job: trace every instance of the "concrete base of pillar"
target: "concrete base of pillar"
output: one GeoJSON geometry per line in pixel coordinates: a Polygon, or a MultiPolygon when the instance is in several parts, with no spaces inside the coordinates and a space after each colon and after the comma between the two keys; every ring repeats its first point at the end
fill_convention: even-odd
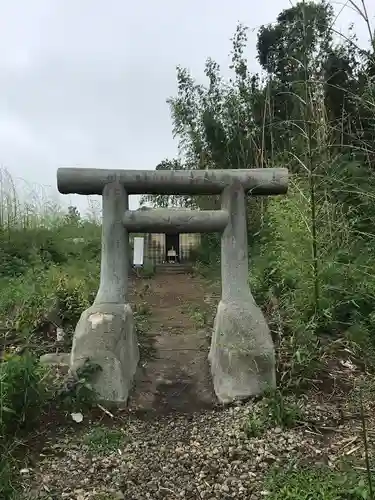
{"type": "Polygon", "coordinates": [[[243,302],[226,302],[220,301],[217,311],[209,356],[215,393],[221,403],[229,403],[237,399],[243,399],[261,394],[268,389],[274,388],[276,384],[274,347],[268,326],[262,313],[250,294],[250,299],[243,302]]]}
{"type": "Polygon", "coordinates": [[[139,359],[139,353],[132,311],[128,304],[96,304],[83,312],[78,323],[75,331],[70,359],[70,368],[74,372],[88,360],[93,363],[100,365],[101,369],[94,377],[92,384],[101,400],[116,403],[126,403],[133,381],[139,359]]]}

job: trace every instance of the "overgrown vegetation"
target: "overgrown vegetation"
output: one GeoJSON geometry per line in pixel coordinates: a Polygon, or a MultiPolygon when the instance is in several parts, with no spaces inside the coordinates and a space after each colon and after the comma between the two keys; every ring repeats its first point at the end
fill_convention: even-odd
{"type": "Polygon", "coordinates": [[[18,467],[17,458],[19,451],[23,446],[23,440],[27,438],[28,434],[39,427],[42,420],[48,419],[49,415],[57,411],[62,418],[70,413],[80,412],[91,408],[98,398],[90,383],[92,378],[100,367],[87,361],[75,375],[64,376],[50,368],[44,367],[32,353],[26,352],[21,355],[4,353],[0,365],[0,494],[2,499],[17,498],[17,485],[15,479],[18,467]]]}
{"type": "Polygon", "coordinates": [[[84,220],[73,206],[65,211],[55,203],[51,203],[34,193],[25,193],[23,197],[11,177],[4,169],[0,173],[0,400],[0,498],[18,498],[13,473],[17,466],[18,451],[29,432],[36,428],[49,412],[58,410],[62,417],[69,412],[80,411],[95,402],[95,394],[90,385],[93,368],[88,361],[76,377],[67,378],[64,374],[40,364],[39,355],[59,349],[63,350],[70,347],[74,328],[81,312],[91,304],[97,289],[100,249],[100,236],[101,230],[94,212],[84,220]],[[56,342],[58,330],[65,333],[63,341],[56,342]]]}
{"type": "Polygon", "coordinates": [[[247,437],[258,437],[264,433],[267,428],[277,427],[281,429],[286,429],[298,426],[302,421],[302,413],[300,408],[296,403],[292,401],[279,390],[271,390],[265,394],[261,405],[257,407],[257,411],[250,414],[248,418],[244,423],[244,430],[247,437]]]}
{"type": "MultiPolygon", "coordinates": [[[[169,100],[175,133],[180,143],[180,159],[163,160],[157,169],[222,169],[288,167],[290,175],[288,196],[269,199],[248,198],[248,234],[250,269],[249,281],[256,300],[267,316],[277,348],[278,381],[281,394],[308,388],[348,390],[353,370],[372,371],[375,366],[375,267],[374,227],[375,145],[375,36],[363,1],[350,1],[347,6],[359,15],[370,41],[367,48],[360,47],[352,27],[346,36],[335,31],[335,12],[327,1],[300,1],[279,13],[275,23],[259,28],[256,49],[261,72],[253,75],[247,65],[247,27],[239,25],[232,40],[230,78],[226,78],[216,62],[208,58],[205,68],[207,84],[198,83],[188,69],[177,67],[178,94],[169,100]],[[340,368],[349,365],[348,374],[340,368]]],[[[317,478],[326,472],[309,472],[296,475],[285,488],[275,487],[272,498],[370,498],[368,491],[336,485],[336,478],[327,474],[321,487],[317,478]]],[[[168,205],[216,209],[220,202],[218,197],[159,196],[144,198],[155,205],[168,205]]],[[[197,253],[198,269],[208,275],[218,268],[220,245],[218,237],[203,237],[201,249],[197,253]]],[[[253,419],[248,424],[249,434],[261,432],[265,419],[253,419]]],[[[276,408],[281,412],[283,399],[274,398],[276,408]]],[[[284,413],[276,418],[283,423],[284,413]]]]}
{"type": "MultiPolygon", "coordinates": [[[[83,218],[75,207],[70,207],[66,210],[31,193],[21,196],[10,175],[4,170],[0,170],[0,410],[0,499],[19,498],[14,473],[18,467],[17,455],[29,433],[37,428],[41,421],[47,421],[50,414],[58,414],[59,418],[72,420],[71,415],[85,413],[97,403],[96,396],[91,384],[99,367],[88,360],[75,376],[71,376],[58,369],[47,367],[39,362],[40,354],[70,351],[75,326],[82,312],[91,305],[97,292],[99,279],[101,240],[101,228],[98,208],[91,204],[91,212],[83,218]]],[[[147,337],[149,311],[146,303],[139,303],[134,312],[142,359],[153,354],[152,340],[147,337]]],[[[148,268],[144,271],[148,276],[152,276],[153,270],[148,268]]]]}
{"type": "Polygon", "coordinates": [[[269,476],[267,482],[267,498],[274,500],[299,500],[303,499],[326,500],[362,500],[371,499],[368,484],[364,475],[349,469],[344,469],[338,472],[332,470],[328,467],[323,466],[313,469],[305,467],[301,467],[294,470],[273,470],[269,476]]]}
{"type": "MultiPolygon", "coordinates": [[[[217,63],[209,58],[206,64],[207,85],[198,84],[188,70],[181,67],[177,69],[178,94],[169,100],[175,133],[180,142],[179,160],[163,160],[157,169],[210,169],[288,167],[290,174],[290,188],[287,196],[264,199],[248,198],[250,281],[256,301],[264,307],[279,349],[279,380],[289,387],[306,379],[313,378],[322,367],[321,362],[327,349],[351,343],[354,358],[360,356],[369,368],[375,359],[374,312],[375,281],[373,233],[374,221],[375,66],[374,38],[364,3],[349,2],[361,17],[370,38],[369,49],[359,48],[353,29],[344,37],[334,30],[335,16],[332,6],[324,1],[302,1],[281,12],[275,23],[259,28],[257,51],[261,74],[251,74],[246,61],[247,27],[239,25],[232,40],[231,77],[225,80],[217,63]]],[[[175,205],[205,208],[218,208],[219,197],[158,196],[144,198],[156,205],[175,205]]],[[[217,236],[204,237],[201,249],[197,251],[198,267],[206,273],[218,267],[220,243],[217,236]]]]}

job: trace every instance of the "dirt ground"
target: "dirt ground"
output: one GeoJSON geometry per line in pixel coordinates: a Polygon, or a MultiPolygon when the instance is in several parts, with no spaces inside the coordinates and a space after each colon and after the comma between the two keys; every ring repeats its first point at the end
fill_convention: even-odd
{"type": "MultiPolygon", "coordinates": [[[[276,424],[261,429],[257,427],[264,417],[280,410],[259,399],[223,408],[216,406],[207,359],[212,321],[221,292],[201,278],[185,275],[160,275],[148,279],[135,278],[132,283],[130,301],[135,313],[141,347],[141,363],[127,409],[109,410],[101,406],[85,414],[80,424],[72,420],[60,426],[48,421],[35,437],[33,453],[26,457],[20,472],[24,495],[21,500],[149,500],[185,498],[189,500],[228,500],[235,498],[246,500],[262,500],[267,494],[267,477],[273,467],[289,467],[291,463],[315,466],[324,464],[333,470],[341,468],[343,462],[350,461],[350,467],[364,471],[364,443],[357,396],[335,389],[329,395],[314,388],[306,394],[292,394],[286,408],[298,405],[300,414],[291,428],[282,428],[276,424]]],[[[371,459],[375,451],[372,443],[375,435],[374,400],[372,393],[366,396],[365,412],[371,459]]],[[[347,378],[348,374],[343,372],[337,378],[347,378]]]]}
{"type": "Polygon", "coordinates": [[[139,278],[133,280],[130,303],[135,311],[145,309],[147,313],[143,335],[148,336],[146,344],[152,344],[154,351],[152,355],[144,356],[136,376],[135,386],[130,398],[129,411],[153,410],[159,412],[171,411],[188,412],[215,406],[216,400],[213,391],[207,358],[209,349],[213,318],[219,297],[217,288],[210,287],[199,278],[186,274],[165,275],[161,274],[149,280],[139,278]]]}

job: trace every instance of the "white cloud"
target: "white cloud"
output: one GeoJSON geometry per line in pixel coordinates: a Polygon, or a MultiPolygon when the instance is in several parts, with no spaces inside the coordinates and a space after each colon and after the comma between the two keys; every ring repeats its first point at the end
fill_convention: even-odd
{"type": "MultiPolygon", "coordinates": [[[[63,165],[74,165],[136,169],[153,169],[160,160],[175,155],[176,149],[166,98],[176,93],[175,68],[177,64],[189,67],[196,78],[203,78],[204,61],[210,56],[226,67],[231,37],[239,20],[251,28],[248,58],[252,69],[257,70],[255,55],[256,32],[261,24],[272,22],[281,10],[290,6],[289,0],[269,0],[252,5],[248,0],[225,2],[193,0],[184,3],[168,0],[135,2],[116,0],[36,0],[32,2],[0,0],[0,164],[6,165],[13,175],[37,183],[56,185],[56,168],[63,165]]],[[[345,30],[350,21],[355,21],[361,45],[366,42],[368,35],[363,22],[346,8],[339,20],[339,28],[345,30]]],[[[369,14],[374,15],[374,4],[369,14]]]]}

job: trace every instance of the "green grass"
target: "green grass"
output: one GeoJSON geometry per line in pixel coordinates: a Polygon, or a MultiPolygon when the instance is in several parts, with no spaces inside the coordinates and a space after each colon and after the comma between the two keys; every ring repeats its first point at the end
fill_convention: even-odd
{"type": "Polygon", "coordinates": [[[259,438],[267,429],[277,427],[284,429],[289,429],[298,426],[303,420],[303,414],[301,409],[295,401],[292,401],[292,398],[284,395],[280,390],[273,390],[265,393],[264,397],[261,402],[251,414],[244,420],[243,429],[248,438],[259,438]]]}
{"type": "Polygon", "coordinates": [[[197,328],[202,328],[206,326],[207,324],[207,315],[208,317],[207,311],[202,307],[196,306],[192,306],[188,308],[188,313],[195,324],[196,324],[197,328]]]}
{"type": "Polygon", "coordinates": [[[315,467],[298,468],[295,470],[275,470],[270,473],[264,486],[268,494],[264,497],[270,500],[371,500],[368,486],[365,477],[348,470],[339,471],[333,470],[325,466],[315,467]]]}
{"type": "MultiPolygon", "coordinates": [[[[150,321],[151,311],[149,306],[146,301],[141,300],[143,302],[138,302],[133,308],[134,317],[140,355],[142,362],[155,356],[156,352],[154,344],[154,337],[150,333],[150,321]]],[[[140,293],[142,299],[147,290],[140,293]]]]}
{"type": "Polygon", "coordinates": [[[123,429],[113,428],[109,428],[102,426],[98,426],[92,428],[83,438],[83,442],[91,453],[96,454],[107,454],[119,450],[129,438],[127,434],[123,429]]]}

